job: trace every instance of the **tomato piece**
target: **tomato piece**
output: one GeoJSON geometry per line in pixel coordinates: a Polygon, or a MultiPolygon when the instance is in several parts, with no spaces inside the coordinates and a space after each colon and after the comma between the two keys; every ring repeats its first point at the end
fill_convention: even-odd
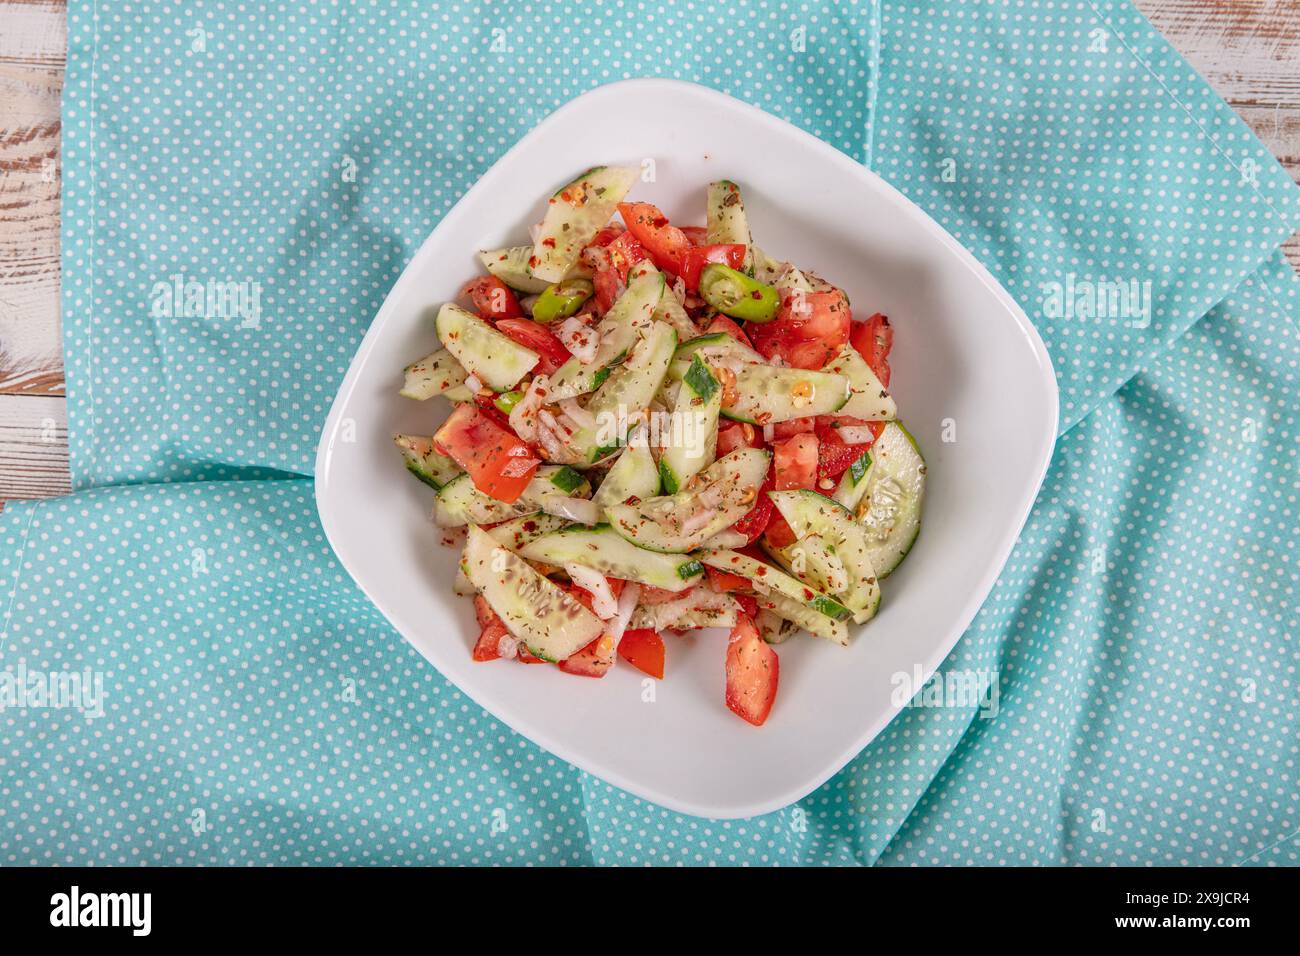
{"type": "Polygon", "coordinates": [[[862,454],[870,446],[866,444],[847,444],[835,438],[822,438],[819,444],[817,475],[819,479],[838,479],[862,454]]]}
{"type": "Polygon", "coordinates": [[[752,333],[755,349],[766,358],[781,357],[791,368],[820,369],[836,354],[849,339],[852,313],[842,292],[836,288],[825,292],[803,293],[788,293],[783,299],[776,320],[758,326],[752,333]]]}
{"type": "Polygon", "coordinates": [[[517,651],[517,659],[520,663],[531,664],[548,663],[543,658],[537,657],[530,652],[523,643],[519,643],[517,651]]]}
{"type": "Polygon", "coordinates": [[[608,267],[596,269],[592,279],[594,289],[594,298],[599,309],[602,314],[609,310],[625,289],[625,282],[620,278],[616,269],[608,267]]]}
{"type": "Polygon", "coordinates": [[[784,548],[795,543],[798,539],[790,526],[778,510],[773,509],[770,515],[769,521],[763,534],[768,543],[775,548],[784,548]]]}
{"type": "Polygon", "coordinates": [[[708,242],[708,231],[706,227],[694,226],[685,226],[680,229],[693,246],[705,246],[708,242]]]}
{"type": "Polygon", "coordinates": [[[695,292],[698,288],[700,275],[705,266],[712,263],[720,263],[738,271],[743,264],[747,247],[743,244],[713,244],[701,246],[694,246],[687,250],[682,259],[681,277],[684,281],[688,290],[695,292]]]}
{"type": "Polygon", "coordinates": [[[625,631],[616,652],[632,665],[652,677],[663,680],[665,659],[665,645],[661,636],[653,629],[635,629],[625,631]]]}
{"type": "Polygon", "coordinates": [[[500,658],[499,644],[501,639],[509,634],[504,624],[492,623],[483,627],[472,652],[472,661],[483,662],[500,658]]]}
{"type": "Polygon", "coordinates": [[[606,247],[612,242],[625,232],[625,228],[619,223],[610,223],[599,229],[587,247],[606,247]]]}
{"type": "Polygon", "coordinates": [[[850,335],[850,342],[887,389],[891,373],[888,358],[893,342],[893,329],[887,317],[880,313],[875,313],[862,323],[854,323],[850,335]]]}
{"type": "Polygon", "coordinates": [[[626,282],[631,268],[637,264],[650,258],[645,249],[632,233],[624,232],[608,245],[609,263],[611,267],[615,269],[622,280],[626,282]]]}
{"type": "Polygon", "coordinates": [[[587,677],[601,678],[612,668],[615,659],[613,642],[611,638],[603,634],[586,646],[558,664],[559,669],[566,673],[587,677]]]}
{"type": "Polygon", "coordinates": [[[434,436],[435,445],[441,453],[450,457],[466,471],[477,489],[505,503],[516,501],[542,462],[529,447],[508,428],[476,406],[461,403],[434,436]]]}
{"type": "Polygon", "coordinates": [[[496,624],[503,625],[503,621],[490,606],[481,594],[476,594],[473,600],[475,611],[476,621],[481,629],[496,624]]]}
{"type": "Polygon", "coordinates": [[[717,593],[727,593],[739,590],[749,590],[753,588],[749,579],[741,575],[734,574],[706,565],[705,569],[709,587],[717,593]]]}
{"type": "Polygon", "coordinates": [[[739,448],[760,448],[763,444],[761,432],[753,425],[740,422],[731,422],[721,426],[718,431],[716,443],[716,457],[720,458],[739,448]]]}
{"type": "Polygon", "coordinates": [[[773,444],[775,479],[775,488],[779,491],[795,489],[814,489],[816,484],[819,442],[815,434],[796,434],[785,441],[773,444]]]}
{"type": "Polygon", "coordinates": [[[704,334],[708,335],[723,332],[747,347],[753,347],[749,338],[741,327],[728,316],[719,314],[712,319],[704,334]]]}
{"type": "Polygon", "coordinates": [[[681,591],[672,591],[643,584],[637,601],[642,605],[651,606],[670,602],[686,596],[693,590],[694,585],[681,591]]]}
{"type": "Polygon", "coordinates": [[[752,619],[757,617],[759,610],[756,598],[754,596],[746,594],[734,594],[733,597],[740,606],[743,612],[752,619]]]}
{"type": "Polygon", "coordinates": [[[553,374],[572,356],[556,336],[545,327],[529,319],[519,318],[500,319],[495,325],[498,330],[520,344],[538,353],[539,361],[531,371],[548,375],[553,374]]]}
{"type": "Polygon", "coordinates": [[[524,314],[513,291],[502,280],[495,276],[487,276],[473,279],[463,287],[461,294],[470,298],[476,311],[483,317],[491,321],[503,318],[519,317],[524,314]]]}
{"type": "Polygon", "coordinates": [[[681,272],[686,251],[691,248],[690,241],[682,230],[672,225],[657,207],[649,203],[620,203],[617,207],[628,229],[659,268],[678,276],[681,272]]]}
{"type": "Polygon", "coordinates": [[[773,424],[773,441],[781,441],[799,434],[813,433],[818,421],[812,417],[804,417],[773,424]]]}
{"type": "Polygon", "coordinates": [[[734,713],[755,726],[761,726],[768,717],[775,699],[779,682],[779,660],[774,649],[763,641],[751,617],[741,614],[730,635],[726,655],[726,704],[734,713]]]}
{"type": "Polygon", "coordinates": [[[751,511],[733,525],[733,530],[746,536],[750,544],[757,540],[768,526],[771,518],[775,511],[775,506],[767,493],[775,488],[770,468],[769,473],[760,489],[754,506],[751,511]]]}

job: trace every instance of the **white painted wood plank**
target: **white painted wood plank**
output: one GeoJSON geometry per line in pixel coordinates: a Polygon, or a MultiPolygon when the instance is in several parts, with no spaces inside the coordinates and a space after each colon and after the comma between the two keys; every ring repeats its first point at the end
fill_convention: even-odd
{"type": "Polygon", "coordinates": [[[0,397],[0,500],[44,498],[67,494],[69,490],[66,402],[62,397],[42,396],[9,395],[0,397]]]}

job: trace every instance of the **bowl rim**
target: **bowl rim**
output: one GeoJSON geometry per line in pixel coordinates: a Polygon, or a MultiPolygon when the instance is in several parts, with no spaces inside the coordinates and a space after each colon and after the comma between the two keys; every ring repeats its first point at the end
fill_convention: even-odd
{"type": "Polygon", "coordinates": [[[565,741],[540,728],[521,729],[515,721],[480,699],[473,686],[462,684],[431,660],[362,582],[339,550],[325,497],[329,489],[330,463],[340,422],[361,377],[361,371],[389,323],[399,289],[413,277],[410,267],[444,227],[458,223],[468,198],[497,175],[506,164],[529,147],[552,122],[602,99],[652,93],[671,98],[687,95],[710,98],[719,110],[742,113],[779,136],[793,136],[811,151],[880,191],[976,277],[1010,316],[1029,345],[1050,410],[1048,430],[1039,439],[1041,447],[1032,471],[1037,475],[996,547],[997,556],[953,620],[951,638],[940,642],[921,665],[927,682],[967,631],[1005,567],[1043,485],[1059,432],[1059,387],[1048,349],[1020,305],[977,258],[924,210],[868,167],[795,125],[710,87],[684,80],[644,77],[614,81],[586,90],[550,112],[493,163],[462,195],[438,222],[407,261],[357,347],[323,424],[313,471],[314,497],[322,529],[340,564],[385,619],[458,690],[512,730],[570,764],[636,796],[674,811],[708,819],[743,819],[779,810],[817,790],[842,769],[888,726],[904,708],[890,705],[827,764],[825,772],[799,781],[772,797],[719,807],[673,796],[574,754],[565,741]]]}

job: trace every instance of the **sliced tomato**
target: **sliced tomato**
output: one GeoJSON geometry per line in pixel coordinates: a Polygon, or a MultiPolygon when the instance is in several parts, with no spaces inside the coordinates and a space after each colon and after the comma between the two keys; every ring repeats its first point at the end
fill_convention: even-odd
{"type": "Polygon", "coordinates": [[[499,624],[504,626],[502,620],[490,606],[482,594],[476,594],[473,600],[475,611],[476,621],[481,628],[485,628],[490,625],[499,624]]]}
{"type": "Polygon", "coordinates": [[[705,266],[715,262],[739,270],[743,264],[747,247],[743,244],[711,244],[700,246],[693,246],[687,250],[683,257],[680,275],[689,291],[694,291],[698,289],[700,275],[705,266]]]}
{"type": "Polygon", "coordinates": [[[769,524],[771,517],[775,512],[774,504],[767,493],[775,488],[770,468],[769,473],[761,487],[753,508],[741,519],[733,525],[733,530],[745,535],[751,544],[761,536],[769,524]]]}
{"type": "Polygon", "coordinates": [[[631,232],[623,232],[607,246],[610,266],[616,270],[622,280],[626,282],[631,268],[637,264],[650,258],[645,249],[631,232]]]}
{"type": "Polygon", "coordinates": [[[541,463],[530,447],[511,431],[481,409],[471,404],[460,404],[434,436],[437,449],[455,461],[468,473],[477,489],[505,503],[512,503],[516,501],[541,463]]]}
{"type": "Polygon", "coordinates": [[[613,642],[611,638],[603,634],[589,644],[558,664],[559,669],[567,673],[586,677],[601,678],[612,668],[615,659],[613,642]]]}
{"type": "Polygon", "coordinates": [[[812,417],[805,417],[773,424],[773,437],[774,441],[784,440],[795,435],[814,432],[818,421],[812,417]]]}
{"type": "Polygon", "coordinates": [[[705,246],[708,242],[708,231],[706,227],[694,226],[684,226],[680,229],[693,246],[705,246]]]}
{"type": "Polygon", "coordinates": [[[893,342],[893,329],[887,317],[880,313],[875,313],[862,323],[854,323],[850,335],[850,341],[884,386],[888,387],[891,374],[888,358],[893,342]]]}
{"type": "Polygon", "coordinates": [[[742,610],[751,620],[757,617],[759,610],[756,598],[748,594],[734,594],[733,598],[740,606],[742,610]]]}
{"type": "Polygon", "coordinates": [[[760,448],[763,444],[761,432],[751,424],[739,422],[731,422],[719,427],[716,444],[716,457],[720,458],[739,448],[760,448]]]}
{"type": "Polygon", "coordinates": [[[482,628],[480,635],[472,651],[472,659],[477,662],[481,662],[498,659],[500,656],[499,645],[502,638],[508,635],[508,631],[502,623],[490,623],[482,628]]]}
{"type": "Polygon", "coordinates": [[[610,223],[599,230],[588,245],[590,247],[606,247],[612,242],[625,232],[624,225],[617,223],[610,223]]]}
{"type": "Polygon", "coordinates": [[[817,475],[819,479],[837,480],[862,454],[870,446],[863,444],[850,445],[837,440],[820,440],[817,467],[817,475]]]}
{"type": "Polygon", "coordinates": [[[775,488],[779,491],[795,489],[814,489],[816,485],[819,441],[814,434],[796,434],[785,441],[773,444],[775,479],[775,488]]]}
{"type": "Polygon", "coordinates": [[[634,629],[625,631],[617,649],[618,655],[643,672],[657,679],[664,679],[665,647],[662,637],[653,629],[634,629]]]}
{"type": "Polygon", "coordinates": [[[753,345],[743,329],[731,318],[718,313],[713,319],[705,331],[705,335],[723,332],[744,345],[752,349],[753,345]]]}
{"type": "Polygon", "coordinates": [[[763,534],[766,541],[773,547],[778,549],[787,547],[798,540],[793,530],[780,513],[774,507],[771,512],[767,526],[763,534]]]}
{"type": "Polygon", "coordinates": [[[519,318],[509,318],[497,321],[496,328],[512,339],[539,354],[539,361],[531,371],[548,375],[553,374],[572,356],[556,336],[545,327],[529,319],[519,318]]]}
{"type": "Polygon", "coordinates": [[[484,318],[494,321],[498,319],[518,317],[524,314],[513,291],[500,279],[495,276],[487,276],[471,280],[462,290],[462,294],[472,300],[475,310],[484,318]]]}
{"type": "Polygon", "coordinates": [[[741,614],[730,635],[726,655],[726,704],[734,713],[755,726],[761,726],[770,714],[777,692],[779,680],[779,660],[774,649],[763,640],[749,615],[741,614]]]}
{"type": "Polygon", "coordinates": [[[709,587],[717,593],[727,593],[739,590],[749,590],[753,588],[749,579],[741,575],[734,574],[706,565],[705,569],[709,587]]]}
{"type": "Polygon", "coordinates": [[[639,604],[646,606],[651,606],[670,602],[686,596],[690,593],[694,586],[680,591],[672,591],[642,584],[638,600],[639,604]]]}
{"type": "Polygon", "coordinates": [[[677,276],[681,273],[686,252],[692,247],[690,241],[682,230],[672,225],[657,207],[649,203],[619,203],[618,209],[628,229],[648,253],[658,267],[677,276]]]}
{"type": "Polygon", "coordinates": [[[783,299],[776,320],[758,326],[752,332],[755,349],[769,359],[779,355],[792,368],[821,369],[849,339],[851,315],[847,300],[839,289],[824,292],[804,293],[788,293],[783,299]]]}
{"type": "Polygon", "coordinates": [[[593,275],[594,297],[598,310],[602,315],[609,310],[625,289],[625,282],[620,277],[616,269],[607,267],[597,269],[593,275]]]}

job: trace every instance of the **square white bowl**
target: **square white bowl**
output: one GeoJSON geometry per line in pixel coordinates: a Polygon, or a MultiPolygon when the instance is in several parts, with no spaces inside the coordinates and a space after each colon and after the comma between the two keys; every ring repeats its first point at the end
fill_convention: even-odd
{"type": "Polygon", "coordinates": [[[711,818],[742,818],[785,807],[825,782],[877,735],[897,713],[891,676],[920,667],[926,678],[939,666],[973,618],[1007,559],[1045,475],[1057,428],[1057,385],[1046,349],[1021,309],[981,265],[918,207],[860,164],[795,127],[713,90],[677,81],[641,78],[600,87],[559,108],[499,160],[441,221],[397,281],[359,348],[324,426],[316,464],[316,496],[323,528],[345,568],[400,632],[459,689],[521,734],[582,769],[669,809],[711,818]],[[471,603],[450,590],[459,552],[439,545],[439,532],[428,520],[433,493],[407,475],[391,442],[393,432],[431,434],[450,409],[443,399],[415,402],[398,396],[403,366],[438,347],[431,318],[480,267],[475,251],[524,242],[554,188],[593,164],[638,164],[654,159],[655,181],[636,185],[630,198],[657,203],[675,223],[703,224],[705,184],[721,177],[740,182],[756,242],[768,253],[814,271],[846,289],[860,318],[884,311],[896,327],[892,391],[929,464],[922,532],[906,562],[884,582],[881,611],[845,649],[807,636],[780,645],[780,690],[766,726],[754,728],[730,713],[723,702],[725,632],[713,630],[678,639],[669,634],[666,677],[645,700],[644,675],[623,663],[601,680],[576,678],[551,667],[472,662],[469,654],[477,634],[471,603]],[[955,424],[956,442],[941,441],[946,419],[955,424]]]}

